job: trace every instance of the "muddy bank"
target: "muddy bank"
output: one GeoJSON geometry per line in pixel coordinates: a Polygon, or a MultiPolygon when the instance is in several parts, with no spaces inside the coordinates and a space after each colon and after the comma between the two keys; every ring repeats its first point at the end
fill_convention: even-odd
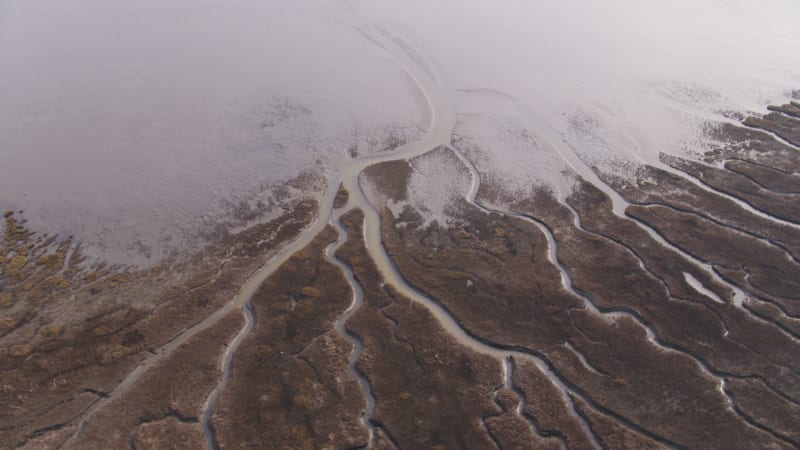
{"type": "Polygon", "coordinates": [[[350,234],[349,239],[336,255],[352,267],[356,278],[364,290],[365,302],[346,325],[363,340],[364,353],[356,365],[370,382],[376,403],[373,420],[387,441],[381,445],[403,448],[485,448],[492,446],[491,437],[482,421],[501,412],[492,401],[494,391],[502,385],[500,365],[493,358],[477,354],[457,343],[437,322],[428,310],[381,283],[381,278],[373,262],[368,258],[362,232],[363,214],[355,210],[342,219],[350,234]]]}
{"type": "Polygon", "coordinates": [[[48,448],[71,437],[77,448],[97,438],[105,446],[117,442],[126,446],[130,437],[141,434],[136,425],[148,423],[147,442],[157,443],[157,439],[174,439],[164,428],[174,428],[168,418],[179,418],[180,428],[196,436],[198,411],[173,411],[170,405],[176,396],[204,396],[216,383],[218,359],[233,329],[241,318],[238,312],[207,330],[214,337],[195,336],[208,342],[196,345],[190,340],[164,356],[165,346],[192,331],[192,327],[232,299],[242,283],[281,245],[293,239],[312,221],[318,205],[312,199],[286,199],[287,213],[271,221],[258,223],[235,233],[219,231],[213,244],[183,260],[165,261],[144,271],[87,262],[76,242],[37,235],[25,228],[24,212],[7,212],[5,219],[0,276],[0,366],[3,370],[2,404],[6,405],[0,419],[0,448],[11,448],[28,442],[48,448]],[[192,366],[196,367],[182,379],[173,379],[174,374],[192,366]],[[97,433],[91,430],[117,429],[117,434],[97,433]],[[123,396],[120,383],[131,381],[123,396]],[[133,406],[120,410],[118,402],[133,406]]]}
{"type": "MultiPolygon", "coordinates": [[[[790,427],[776,419],[792,410],[797,402],[797,366],[790,355],[797,352],[798,341],[777,322],[761,319],[735,303],[733,289],[746,286],[720,279],[645,231],[642,225],[651,225],[657,233],[688,253],[702,252],[702,261],[748,261],[746,281],[769,290],[772,295],[761,300],[793,302],[794,265],[786,250],[764,238],[723,226],[732,222],[747,223],[755,215],[713,192],[702,191],[704,202],[694,202],[693,209],[733,213],[727,219],[687,229],[688,219],[664,218],[657,227],[637,216],[637,204],[628,208],[629,219],[613,215],[608,197],[583,181],[563,205],[544,190],[522,200],[515,198],[511,206],[543,226],[537,227],[512,215],[489,213],[466,203],[452,209],[464,212],[456,220],[461,226],[426,225],[413,209],[383,211],[384,244],[403,275],[412,284],[443,304],[470,333],[500,346],[517,347],[545,356],[560,375],[589,398],[587,414],[607,432],[598,439],[619,444],[633,437],[664,445],[699,446],[745,442],[780,448],[794,443],[790,427]],[[775,416],[755,415],[752,402],[736,402],[738,397],[726,382],[737,380],[774,401],[775,416]],[[547,257],[546,234],[551,234],[556,245],[555,259],[569,275],[570,290],[559,281],[557,269],[547,257]],[[697,290],[690,278],[712,292],[709,296],[697,290]],[[721,239],[734,239],[726,243],[714,243],[721,239]]],[[[376,191],[388,206],[408,200],[393,178],[401,169],[375,166],[372,171],[385,170],[388,178],[373,176],[376,191]]],[[[793,228],[757,215],[789,239],[797,236],[793,228]]],[[[658,180],[642,179],[654,188],[649,192],[669,198],[673,191],[660,189],[658,180]]],[[[490,186],[478,197],[490,202],[499,199],[490,186]]]]}
{"type": "Polygon", "coordinates": [[[368,433],[357,421],[364,402],[357,382],[349,373],[347,357],[351,349],[347,342],[333,332],[334,321],[346,309],[352,295],[345,279],[337,267],[324,259],[324,248],[336,238],[336,232],[328,226],[307,247],[297,253],[278,269],[260,288],[252,300],[255,322],[254,330],[245,338],[234,357],[231,378],[220,398],[211,422],[220,448],[262,447],[268,442],[277,448],[310,448],[315,446],[335,448],[351,448],[366,445],[368,433]]]}

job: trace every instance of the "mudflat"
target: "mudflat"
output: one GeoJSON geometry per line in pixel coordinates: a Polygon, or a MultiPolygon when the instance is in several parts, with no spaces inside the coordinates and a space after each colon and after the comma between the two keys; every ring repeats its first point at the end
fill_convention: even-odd
{"type": "Polygon", "coordinates": [[[800,260],[799,171],[793,139],[800,126],[792,104],[774,107],[770,114],[713,130],[724,145],[707,151],[702,162],[662,155],[662,166],[642,166],[632,179],[596,170],[601,186],[577,178],[574,190],[562,200],[545,188],[512,198],[472,167],[457,147],[441,146],[424,155],[371,164],[356,181],[357,193],[338,186],[330,224],[272,272],[241,308],[227,306],[248,277],[313,223],[318,206],[308,199],[295,200],[286,216],[220,238],[195,258],[138,271],[84,262],[81,248],[68,240],[37,235],[25,227],[24,212],[6,211],[0,271],[0,366],[2,370],[0,441],[3,448],[729,448],[796,448],[800,440],[800,260]],[[429,222],[408,203],[415,165],[422,158],[437,161],[474,180],[448,207],[450,223],[429,222]],[[626,205],[623,216],[613,211],[612,196],[626,205]],[[380,233],[380,246],[370,246],[369,233],[380,233]]]}

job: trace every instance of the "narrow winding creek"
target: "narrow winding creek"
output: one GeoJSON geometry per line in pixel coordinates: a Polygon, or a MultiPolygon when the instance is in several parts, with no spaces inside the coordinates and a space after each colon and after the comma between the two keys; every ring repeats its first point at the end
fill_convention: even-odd
{"type": "Polygon", "coordinates": [[[363,351],[363,343],[357,335],[347,329],[347,321],[364,302],[364,291],[356,280],[352,270],[349,266],[336,257],[336,251],[347,241],[349,234],[342,225],[340,219],[343,214],[354,207],[348,199],[347,204],[336,210],[331,220],[331,225],[335,227],[339,235],[337,241],[326,248],[325,253],[326,258],[337,266],[345,276],[353,293],[353,301],[335,323],[335,331],[350,342],[353,347],[348,359],[349,368],[353,376],[360,384],[366,404],[360,420],[368,432],[368,447],[372,448],[375,444],[377,437],[375,428],[371,420],[375,407],[376,400],[368,379],[357,369],[356,364],[363,351]]]}

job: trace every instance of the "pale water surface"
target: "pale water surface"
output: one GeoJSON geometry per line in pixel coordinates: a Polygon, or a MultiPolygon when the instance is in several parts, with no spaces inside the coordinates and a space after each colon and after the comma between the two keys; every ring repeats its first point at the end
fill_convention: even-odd
{"type": "MultiPolygon", "coordinates": [[[[800,81],[800,3],[791,0],[561,1],[435,1],[117,0],[0,0],[0,208],[23,208],[35,230],[77,236],[96,254],[120,263],[145,263],[197,244],[192,236],[221,220],[229,203],[269,199],[269,186],[310,169],[332,174],[354,149],[360,155],[380,150],[385,142],[415,138],[424,132],[429,112],[421,95],[397,61],[380,45],[390,41],[404,49],[437,83],[459,118],[454,133],[479,170],[503,181],[510,190],[522,192],[543,183],[565,194],[571,184],[563,175],[565,150],[573,152],[585,163],[611,168],[656,161],[659,151],[690,154],[701,146],[703,125],[723,118],[726,111],[763,112],[767,104],[784,100],[800,81]]],[[[429,168],[431,173],[446,174],[447,170],[429,168]]]]}

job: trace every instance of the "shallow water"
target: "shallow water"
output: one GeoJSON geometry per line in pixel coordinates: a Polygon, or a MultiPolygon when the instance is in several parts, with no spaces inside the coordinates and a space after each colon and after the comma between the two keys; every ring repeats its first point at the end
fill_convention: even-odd
{"type": "Polygon", "coordinates": [[[560,170],[576,165],[562,156],[573,155],[586,163],[616,170],[627,164],[655,162],[660,151],[688,154],[701,148],[703,127],[727,111],[764,111],[765,105],[785,99],[791,89],[800,87],[800,4],[790,0],[564,1],[457,2],[312,0],[307,2],[192,0],[79,0],[68,5],[54,0],[2,0],[0,12],[0,208],[24,209],[33,229],[77,236],[95,254],[116,262],[146,263],[195,244],[194,234],[220,222],[231,204],[270,200],[270,185],[311,169],[333,178],[353,150],[361,155],[377,152],[388,143],[419,138],[429,122],[427,102],[387,45],[395,45],[440,88],[458,119],[456,134],[475,145],[469,156],[486,177],[501,179],[512,193],[545,183],[564,195],[570,186],[560,170]]]}
{"type": "Polygon", "coordinates": [[[378,149],[388,137],[418,131],[423,114],[408,76],[387,54],[342,20],[347,10],[321,1],[308,2],[188,0],[83,0],[68,3],[52,0],[2,0],[0,10],[0,208],[24,209],[34,229],[78,236],[110,256],[125,260],[145,248],[157,259],[161,248],[186,245],[185,236],[219,220],[226,203],[269,198],[263,186],[293,177],[305,170],[326,171],[354,147],[363,154],[378,149]]]}
{"type": "Polygon", "coordinates": [[[561,145],[569,145],[589,165],[619,169],[620,163],[657,163],[659,152],[684,153],[701,150],[703,126],[723,117],[721,111],[764,112],[767,104],[784,100],[789,92],[800,84],[800,4],[787,0],[717,0],[660,2],[623,0],[604,1],[572,0],[556,2],[511,0],[502,2],[411,1],[401,5],[387,1],[368,2],[375,17],[382,17],[422,48],[451,92],[462,124],[456,132],[478,143],[488,158],[476,161],[481,171],[504,179],[512,190],[528,189],[532,173],[560,190],[563,186],[551,176],[561,165],[549,142],[554,131],[561,145]]]}

